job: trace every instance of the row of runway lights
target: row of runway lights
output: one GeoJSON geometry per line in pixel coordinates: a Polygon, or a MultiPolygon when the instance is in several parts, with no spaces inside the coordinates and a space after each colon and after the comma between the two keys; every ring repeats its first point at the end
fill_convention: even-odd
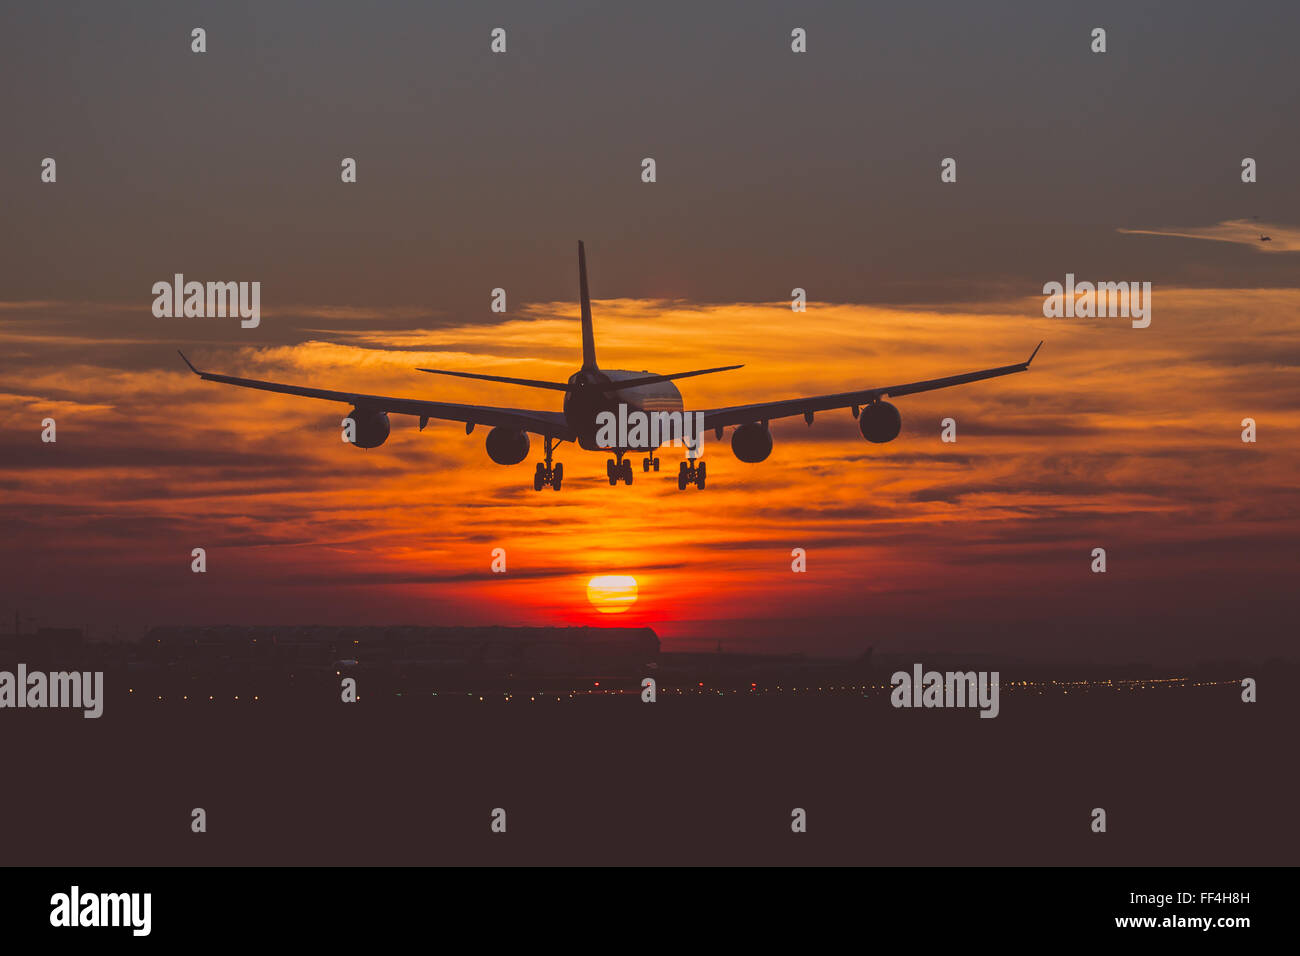
{"type": "MultiPolygon", "coordinates": [[[[1189,681],[1185,678],[1165,678],[1097,681],[1016,681],[997,684],[1000,689],[1019,689],[1042,696],[1050,690],[1058,690],[1068,696],[1071,688],[1087,690],[1098,689],[1135,692],[1141,690],[1171,689],[1175,687],[1203,687],[1241,684],[1239,680],[1205,681],[1189,681]]],[[[710,688],[699,682],[695,688],[659,688],[659,694],[727,696],[743,693],[747,695],[790,693],[841,693],[862,691],[865,697],[869,691],[891,692],[893,686],[874,684],[784,688],[780,685],[760,688],[753,682],[748,690],[710,688]]],[[[553,698],[558,701],[594,696],[640,695],[641,690],[600,688],[599,682],[593,682],[592,689],[569,692],[565,695],[541,694],[529,695],[528,701],[553,698]]],[[[482,701],[500,696],[504,701],[523,700],[522,695],[508,693],[481,695],[466,692],[462,695],[482,701]]],[[[244,700],[260,701],[260,695],[244,696],[244,700]]],[[[430,696],[463,696],[430,692],[430,696]]],[[[155,701],[165,701],[164,695],[155,695],[155,701]]],[[[182,695],[182,701],[189,701],[192,695],[182,695]]],[[[215,701],[216,695],[208,695],[206,700],[215,701]]],[[[406,696],[401,692],[394,692],[393,697],[406,696]]],[[[195,695],[194,700],[203,700],[202,695],[195,695]]],[[[232,700],[239,701],[242,697],[236,694],[232,700]]],[[[130,688],[129,693],[133,695],[136,689],[130,688]]]]}

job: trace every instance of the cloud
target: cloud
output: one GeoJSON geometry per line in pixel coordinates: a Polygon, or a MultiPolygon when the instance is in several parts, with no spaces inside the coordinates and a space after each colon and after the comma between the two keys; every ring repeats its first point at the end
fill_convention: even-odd
{"type": "Polygon", "coordinates": [[[672,452],[662,451],[663,472],[636,475],[632,488],[608,486],[601,457],[563,445],[564,491],[533,492],[530,461],[512,468],[489,462],[480,430],[432,421],[424,432],[400,415],[385,446],[365,451],[343,445],[338,434],[344,406],[200,382],[178,361],[171,337],[194,336],[185,354],[214,371],[382,394],[558,410],[559,397],[513,386],[421,375],[417,365],[563,379],[580,360],[578,323],[573,303],[540,303],[498,320],[439,327],[412,313],[409,325],[307,333],[297,328],[269,341],[232,333],[217,343],[201,326],[144,322],[133,345],[92,309],[37,318],[17,308],[0,317],[0,334],[46,332],[0,366],[0,518],[17,561],[8,582],[53,624],[72,607],[80,620],[281,620],[328,610],[338,620],[564,624],[586,622],[585,576],[632,573],[642,586],[633,614],[671,640],[703,632],[707,621],[749,621],[724,637],[738,641],[776,619],[800,618],[824,651],[850,644],[835,621],[905,619],[910,633],[952,630],[951,607],[1015,592],[1018,610],[1043,620],[1086,601],[1078,556],[1103,543],[1126,576],[1138,573],[1134,554],[1160,554],[1139,573],[1171,592],[1215,561],[1210,542],[1260,540],[1258,556],[1243,547],[1223,571],[1237,601],[1268,600],[1277,565],[1273,537],[1297,533],[1291,477],[1300,465],[1300,417],[1294,402],[1300,290],[1159,289],[1151,328],[1136,332],[1123,320],[1044,320],[1039,297],[983,302],[978,310],[815,303],[795,317],[786,302],[705,304],[674,300],[601,300],[595,304],[597,348],[603,368],[672,370],[743,361],[744,369],[683,382],[688,408],[727,405],[924,379],[1023,359],[1038,339],[1048,340],[1028,374],[899,399],[905,429],[894,444],[867,445],[847,409],[773,423],[773,456],[758,466],[736,461],[725,439],[706,444],[710,488],[678,492],[672,452]],[[188,572],[191,547],[209,548],[209,574],[188,572]],[[1242,445],[1239,422],[1248,415],[1259,421],[1259,443],[1242,445]],[[491,550],[507,548],[510,574],[488,573],[491,550]],[[40,420],[58,418],[58,444],[40,443],[40,420]],[[808,549],[808,575],[789,571],[793,547],[808,549]],[[940,442],[939,422],[956,418],[958,444],[940,442]]]}
{"type": "Polygon", "coordinates": [[[1218,241],[1247,246],[1263,253],[1300,252],[1300,227],[1287,226],[1250,219],[1224,220],[1212,226],[1198,227],[1170,227],[1148,230],[1119,228],[1118,232],[1126,234],[1159,236],[1218,241]],[[1260,236],[1268,236],[1270,241],[1262,241],[1260,236]]]}

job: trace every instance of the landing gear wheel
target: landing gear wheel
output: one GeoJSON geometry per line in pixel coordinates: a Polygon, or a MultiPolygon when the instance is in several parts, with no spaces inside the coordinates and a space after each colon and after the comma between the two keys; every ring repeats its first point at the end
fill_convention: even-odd
{"type": "Polygon", "coordinates": [[[660,459],[656,457],[651,460],[652,462],[652,467],[655,472],[658,472],[660,469],[660,459]]]}
{"type": "Polygon", "coordinates": [[[546,462],[537,463],[533,481],[534,489],[538,491],[548,486],[557,491],[560,489],[563,476],[563,467],[561,463],[551,463],[550,450],[549,448],[546,462]]]}
{"type": "Polygon", "coordinates": [[[643,472],[648,472],[650,469],[650,458],[644,458],[642,462],[642,468],[643,472]]]}
{"type": "Polygon", "coordinates": [[[633,481],[633,469],[631,459],[621,459],[609,460],[607,464],[607,473],[610,485],[615,485],[621,481],[627,485],[631,485],[633,481]]]}
{"type": "Polygon", "coordinates": [[[678,479],[678,490],[684,490],[688,484],[694,484],[697,489],[704,489],[706,478],[706,464],[702,461],[697,462],[689,459],[680,463],[678,479]]]}
{"type": "Polygon", "coordinates": [[[544,462],[537,462],[534,478],[534,490],[539,491],[544,487],[548,486],[557,491],[560,489],[563,475],[563,466],[559,463],[553,463],[553,450],[556,443],[554,438],[550,436],[545,436],[545,457],[544,462]]]}

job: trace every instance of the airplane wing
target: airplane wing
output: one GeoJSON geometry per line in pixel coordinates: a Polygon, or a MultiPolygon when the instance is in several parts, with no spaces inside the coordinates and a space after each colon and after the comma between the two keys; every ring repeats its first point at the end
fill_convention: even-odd
{"type": "Polygon", "coordinates": [[[1027,370],[1042,344],[1041,341],[1026,362],[930,380],[842,393],[704,410],[704,425],[706,429],[720,429],[729,425],[738,425],[804,414],[810,420],[814,412],[869,404],[885,397],[895,397],[944,388],[1027,370]]]}
{"type": "Polygon", "coordinates": [[[287,394],[339,402],[377,411],[416,416],[423,420],[432,419],[462,422],[468,425],[504,426],[568,441],[576,440],[576,436],[568,425],[562,413],[449,403],[336,391],[255,380],[200,371],[183,354],[179,353],[191,370],[203,380],[287,394]]]}

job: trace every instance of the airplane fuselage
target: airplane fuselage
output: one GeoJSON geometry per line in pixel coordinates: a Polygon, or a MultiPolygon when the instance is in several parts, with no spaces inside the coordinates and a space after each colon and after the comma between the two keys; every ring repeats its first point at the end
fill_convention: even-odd
{"type": "MultiPolygon", "coordinates": [[[[597,443],[597,416],[604,411],[618,416],[620,404],[626,406],[626,412],[662,413],[683,412],[683,400],[680,392],[670,380],[613,391],[603,390],[598,386],[625,380],[640,379],[651,373],[625,370],[583,370],[570,377],[569,384],[575,388],[565,394],[564,411],[567,422],[577,435],[579,447],[592,451],[613,450],[597,443]]],[[[663,443],[655,442],[653,446],[633,447],[620,450],[629,451],[652,451],[663,443]]]]}

